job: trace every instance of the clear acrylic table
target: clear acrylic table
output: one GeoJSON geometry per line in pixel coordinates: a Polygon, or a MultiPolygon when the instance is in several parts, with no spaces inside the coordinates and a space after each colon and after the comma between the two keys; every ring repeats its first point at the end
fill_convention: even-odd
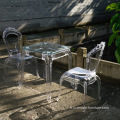
{"type": "Polygon", "coordinates": [[[32,53],[35,54],[35,58],[37,56],[38,59],[41,59],[45,61],[45,71],[46,87],[47,101],[50,102],[51,102],[51,89],[52,73],[52,64],[53,60],[55,60],[61,58],[65,56],[68,56],[68,69],[71,69],[72,65],[72,57],[70,49],[70,47],[58,44],[48,43],[44,42],[46,43],[42,43],[34,44],[29,46],[25,46],[23,47],[21,59],[22,59],[21,66],[21,78],[19,84],[22,85],[22,82],[24,78],[24,58],[27,53],[28,55],[32,53]]]}

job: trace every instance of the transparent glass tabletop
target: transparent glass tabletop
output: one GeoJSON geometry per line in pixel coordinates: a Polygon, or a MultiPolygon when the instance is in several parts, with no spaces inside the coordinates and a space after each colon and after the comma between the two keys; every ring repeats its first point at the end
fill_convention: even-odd
{"type": "Polygon", "coordinates": [[[32,45],[28,46],[24,46],[23,49],[28,50],[35,52],[43,53],[46,54],[50,54],[48,55],[52,54],[55,54],[60,53],[69,49],[71,48],[68,46],[66,46],[58,44],[49,43],[45,42],[46,43],[39,43],[32,45]]]}

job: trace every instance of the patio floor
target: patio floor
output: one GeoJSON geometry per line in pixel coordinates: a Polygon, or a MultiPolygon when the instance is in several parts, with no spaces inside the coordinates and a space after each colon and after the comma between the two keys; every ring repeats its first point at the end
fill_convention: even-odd
{"type": "MultiPolygon", "coordinates": [[[[117,87],[113,86],[103,83],[104,80],[102,78],[101,93],[101,97],[102,97],[101,101],[97,100],[97,83],[93,83],[95,84],[89,86],[88,88],[87,103],[86,107],[82,107],[83,99],[83,87],[79,85],[77,91],[73,90],[69,82],[63,82],[62,93],[61,98],[57,103],[56,99],[58,94],[59,86],[59,82],[60,76],[66,71],[63,69],[61,69],[55,66],[54,62],[53,65],[53,69],[52,90],[52,102],[48,103],[46,99],[46,83],[45,79],[41,78],[37,78],[35,72],[35,67],[34,63],[28,66],[25,66],[25,70],[24,87],[23,85],[21,89],[18,89],[18,81],[17,70],[15,67],[14,69],[8,68],[7,71],[7,76],[4,82],[3,79],[3,70],[4,66],[3,63],[7,56],[7,52],[4,48],[3,42],[0,46],[0,120],[114,120],[120,120],[120,87],[117,87]],[[84,112],[84,109],[86,109],[86,112],[84,112]]],[[[42,61],[39,61],[39,71],[41,77],[42,75],[42,61]]],[[[103,78],[106,79],[108,78],[103,78]]]]}
{"type": "MultiPolygon", "coordinates": [[[[71,83],[65,82],[63,83],[61,99],[57,102],[56,99],[58,94],[59,86],[59,80],[60,76],[64,73],[65,70],[58,68],[53,64],[53,70],[52,91],[52,102],[50,103],[49,104],[46,100],[46,87],[45,80],[42,78],[37,78],[35,74],[34,63],[33,64],[29,66],[25,66],[25,73],[24,86],[20,89],[18,89],[18,85],[17,83],[18,81],[17,70],[16,68],[12,69],[8,68],[7,71],[7,77],[5,81],[4,82],[2,78],[3,74],[3,63],[5,58],[1,56],[0,63],[0,116],[0,120],[114,120],[120,120],[120,89],[119,87],[115,87],[107,84],[102,83],[101,88],[101,97],[102,97],[101,101],[97,101],[97,85],[96,83],[88,87],[87,104],[86,108],[82,106],[83,94],[83,90],[82,86],[79,85],[77,91],[73,90],[70,84],[71,83]],[[85,109],[87,110],[84,114],[83,110],[85,109]]],[[[42,63],[43,62],[39,61],[39,72],[42,77],[42,63]]]]}

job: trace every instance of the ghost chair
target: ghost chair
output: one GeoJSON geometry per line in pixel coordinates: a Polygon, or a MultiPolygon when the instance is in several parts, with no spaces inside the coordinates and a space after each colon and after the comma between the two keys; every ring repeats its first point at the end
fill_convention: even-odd
{"type": "Polygon", "coordinates": [[[84,107],[86,102],[87,86],[93,84],[96,80],[98,84],[98,97],[100,100],[100,89],[101,81],[99,77],[96,73],[96,71],[98,67],[99,63],[103,53],[103,51],[105,47],[105,42],[101,42],[100,44],[96,44],[98,45],[88,53],[86,59],[86,69],[78,67],[76,67],[67,71],[61,76],[60,81],[60,85],[59,94],[57,100],[57,102],[60,98],[61,92],[61,88],[63,81],[65,81],[70,82],[72,86],[73,86],[76,91],[77,89],[77,85],[79,84],[83,86],[84,90],[84,96],[83,105],[84,107]]]}
{"type": "MultiPolygon", "coordinates": [[[[22,36],[21,32],[20,32],[14,28],[10,27],[9,27],[5,29],[3,33],[3,40],[9,55],[7,59],[5,59],[4,64],[4,73],[3,78],[5,81],[6,77],[6,68],[8,67],[12,68],[10,67],[17,67],[18,69],[18,75],[22,74],[20,73],[21,71],[21,64],[22,58],[21,60],[22,56],[21,58],[22,48],[21,44],[22,40],[22,36]],[[17,37],[17,38],[16,42],[15,39],[14,41],[15,37],[17,37]]],[[[24,61],[25,66],[27,64],[32,64],[30,63],[35,62],[36,66],[36,73],[39,78],[38,70],[37,65],[38,67],[38,63],[36,58],[28,54],[25,54],[24,61]]],[[[20,87],[22,85],[22,81],[20,76],[19,81],[18,83],[20,87]]]]}

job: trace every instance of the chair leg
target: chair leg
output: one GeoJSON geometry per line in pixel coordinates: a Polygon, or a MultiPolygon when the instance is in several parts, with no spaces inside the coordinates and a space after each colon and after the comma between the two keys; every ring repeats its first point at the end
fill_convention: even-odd
{"type": "Polygon", "coordinates": [[[5,81],[6,77],[6,70],[7,64],[9,60],[7,58],[4,62],[4,70],[3,77],[3,81],[5,81]]]}
{"type": "Polygon", "coordinates": [[[59,101],[61,94],[61,89],[63,80],[61,76],[60,80],[59,91],[58,96],[56,100],[59,101]]]}
{"type": "Polygon", "coordinates": [[[98,96],[99,100],[101,100],[100,93],[101,80],[99,76],[96,75],[98,86],[98,96]]]}
{"type": "MultiPolygon", "coordinates": [[[[21,88],[23,81],[21,78],[23,78],[24,75],[22,75],[22,71],[21,64],[19,64],[17,65],[18,69],[18,73],[19,79],[18,84],[19,86],[17,87],[21,88]]],[[[23,72],[23,74],[24,74],[24,73],[23,72]]]]}
{"type": "Polygon", "coordinates": [[[38,61],[36,57],[35,60],[35,64],[37,77],[40,78],[38,71],[38,61]]]}
{"type": "Polygon", "coordinates": [[[75,88],[73,89],[77,90],[77,88],[78,84],[75,84],[75,88]]]}
{"type": "Polygon", "coordinates": [[[5,81],[6,77],[6,65],[4,65],[4,70],[3,77],[3,81],[5,81]]]}
{"type": "Polygon", "coordinates": [[[74,83],[71,83],[72,88],[75,90],[77,90],[77,88],[78,84],[74,83]]]}
{"type": "Polygon", "coordinates": [[[25,55],[24,52],[24,50],[21,57],[21,61],[18,65],[18,72],[20,73],[18,73],[20,76],[18,83],[19,85],[18,87],[20,90],[21,86],[23,86],[24,72],[24,64],[25,66],[24,55],[25,55]]]}
{"type": "Polygon", "coordinates": [[[86,103],[86,99],[87,89],[87,82],[84,82],[84,96],[83,105],[84,107],[86,103]]]}

